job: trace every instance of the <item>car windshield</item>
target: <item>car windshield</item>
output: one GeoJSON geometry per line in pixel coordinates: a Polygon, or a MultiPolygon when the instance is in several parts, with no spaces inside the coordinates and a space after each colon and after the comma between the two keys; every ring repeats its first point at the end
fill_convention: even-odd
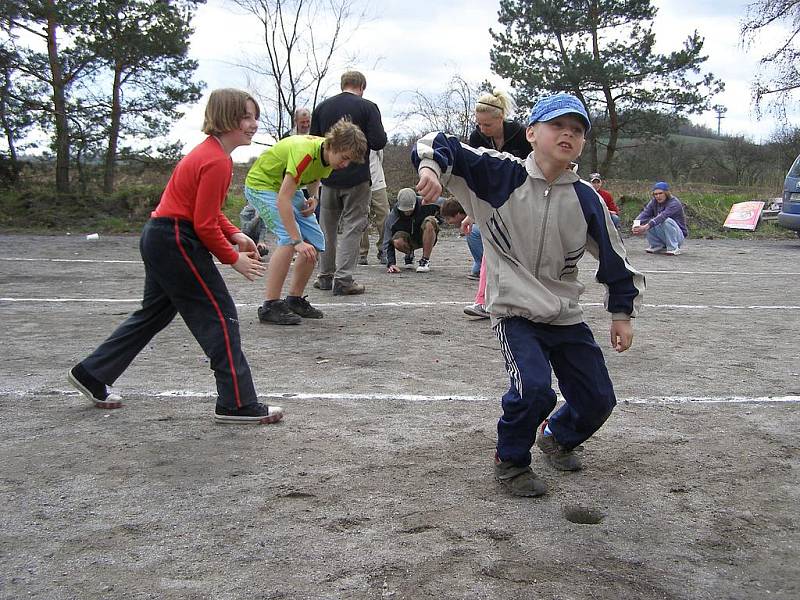
{"type": "Polygon", "coordinates": [[[787,177],[796,178],[800,178],[800,156],[798,156],[794,162],[787,175],[787,177]]]}

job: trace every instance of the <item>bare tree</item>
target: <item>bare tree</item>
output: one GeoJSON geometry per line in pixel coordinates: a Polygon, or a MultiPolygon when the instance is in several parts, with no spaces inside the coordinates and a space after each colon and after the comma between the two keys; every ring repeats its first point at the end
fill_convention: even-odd
{"type": "Polygon", "coordinates": [[[446,89],[437,96],[429,96],[419,90],[414,90],[411,94],[410,107],[398,115],[400,120],[417,122],[421,125],[411,127],[420,127],[425,131],[417,131],[413,133],[426,133],[432,131],[446,132],[457,136],[463,141],[467,140],[474,126],[474,111],[481,87],[471,84],[462,77],[456,73],[450,80],[446,89]]]}
{"type": "Polygon", "coordinates": [[[295,109],[306,106],[313,110],[324,89],[325,80],[333,63],[339,52],[366,17],[357,0],[232,0],[235,4],[255,16],[262,25],[266,60],[253,58],[243,65],[249,73],[248,79],[262,103],[262,119],[267,131],[276,138],[290,128],[295,109]],[[268,81],[267,89],[261,89],[262,80],[268,81]]]}
{"type": "Polygon", "coordinates": [[[758,37],[765,37],[768,31],[774,31],[776,26],[783,22],[789,25],[788,33],[780,41],[776,48],[762,57],[759,62],[761,67],[752,84],[754,106],[759,113],[766,103],[773,111],[786,122],[786,105],[792,101],[794,91],[800,88],[800,48],[797,43],[800,32],[800,0],[757,0],[748,6],[747,17],[742,23],[741,30],[744,46],[749,48],[758,37]]]}

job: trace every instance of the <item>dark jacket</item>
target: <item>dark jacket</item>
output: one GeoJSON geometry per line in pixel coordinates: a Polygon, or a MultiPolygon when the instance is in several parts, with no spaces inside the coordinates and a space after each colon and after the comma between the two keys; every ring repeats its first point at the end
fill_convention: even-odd
{"type": "Polygon", "coordinates": [[[362,183],[370,181],[369,158],[369,151],[383,149],[387,142],[387,136],[382,123],[380,112],[376,104],[357,95],[349,92],[343,92],[328,99],[317,105],[312,114],[310,134],[323,137],[332,126],[343,117],[348,117],[361,128],[367,140],[368,148],[362,164],[351,163],[347,168],[335,171],[327,178],[322,180],[323,184],[333,188],[342,189],[353,187],[362,183]]]}
{"type": "Polygon", "coordinates": [[[438,204],[430,204],[422,205],[420,197],[418,195],[414,211],[409,217],[398,210],[396,206],[391,210],[385,221],[384,238],[384,252],[387,259],[387,267],[396,264],[396,258],[395,249],[391,241],[392,236],[399,231],[407,231],[416,244],[422,245],[422,224],[425,219],[430,216],[434,216],[439,220],[439,216],[440,208],[438,204]]]}
{"type": "Polygon", "coordinates": [[[472,133],[469,138],[468,145],[474,148],[482,147],[493,149],[511,154],[516,157],[524,159],[529,155],[532,150],[531,144],[526,140],[526,128],[515,121],[504,121],[503,125],[504,141],[502,148],[496,148],[493,139],[483,135],[477,127],[472,133]]]}

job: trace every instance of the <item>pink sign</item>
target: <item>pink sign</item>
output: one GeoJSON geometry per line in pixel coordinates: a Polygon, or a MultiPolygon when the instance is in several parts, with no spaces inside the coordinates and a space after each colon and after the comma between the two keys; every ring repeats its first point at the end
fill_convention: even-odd
{"type": "Polygon", "coordinates": [[[723,225],[724,228],[733,229],[755,230],[757,225],[765,203],[762,201],[747,201],[733,204],[727,217],[723,225]]]}

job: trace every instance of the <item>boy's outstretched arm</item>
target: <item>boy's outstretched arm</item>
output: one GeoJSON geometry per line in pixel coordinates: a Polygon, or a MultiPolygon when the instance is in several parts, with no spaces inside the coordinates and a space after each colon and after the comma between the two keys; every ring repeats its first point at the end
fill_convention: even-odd
{"type": "Polygon", "coordinates": [[[633,329],[631,320],[612,320],[610,329],[611,343],[615,351],[619,352],[623,352],[631,347],[633,339],[633,329]]]}
{"type": "Polygon", "coordinates": [[[436,173],[431,169],[423,166],[419,171],[419,181],[416,187],[416,191],[422,196],[423,204],[433,203],[438,199],[442,192],[442,186],[436,173]]]}

